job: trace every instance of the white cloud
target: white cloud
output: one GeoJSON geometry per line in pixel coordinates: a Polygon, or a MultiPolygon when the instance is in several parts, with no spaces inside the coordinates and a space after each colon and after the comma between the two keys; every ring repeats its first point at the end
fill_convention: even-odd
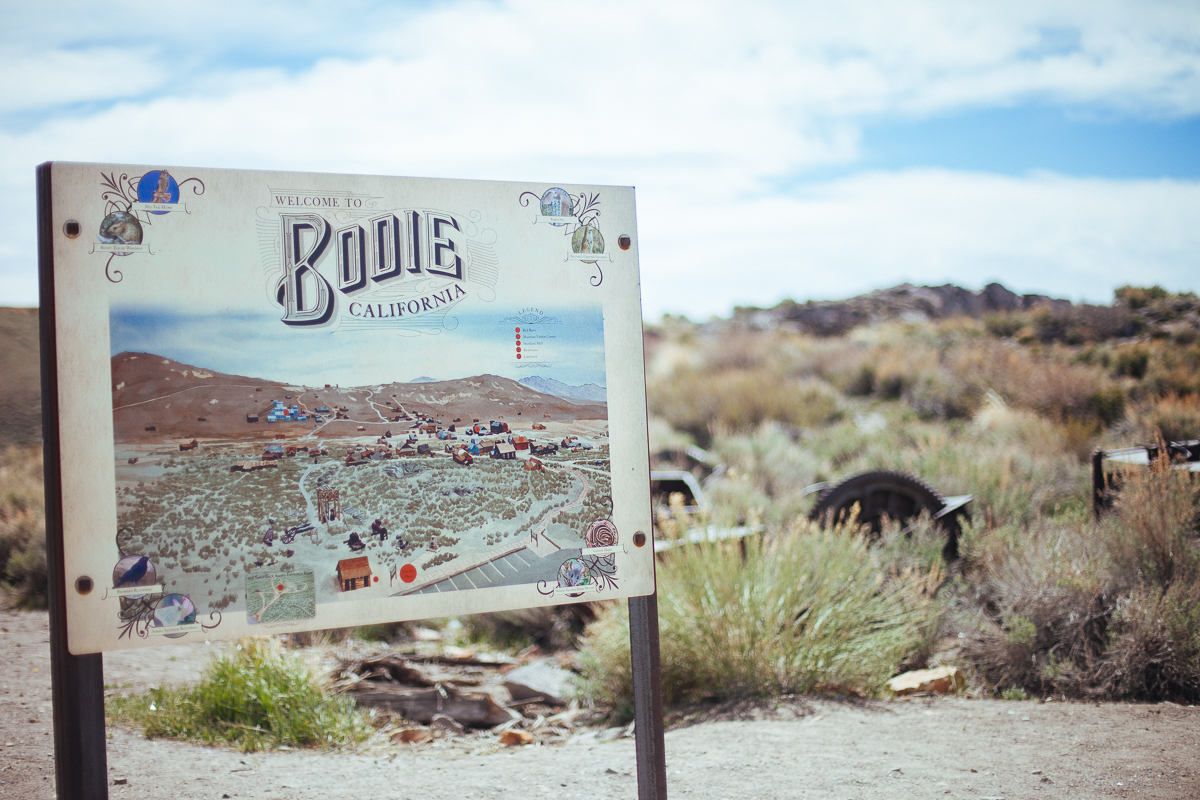
{"type": "Polygon", "coordinates": [[[1074,299],[1106,303],[1116,285],[1159,283],[1175,289],[1200,289],[1200,181],[1114,181],[1043,175],[1019,178],[935,170],[915,170],[898,173],[872,173],[814,186],[798,197],[767,197],[706,214],[702,208],[674,208],[638,223],[666,233],[643,245],[643,290],[648,312],[724,313],[731,299],[742,304],[770,305],[784,298],[832,298],[906,281],[922,284],[955,283],[977,289],[996,279],[1018,292],[1043,292],[1074,299]]]}
{"type": "Polygon", "coordinates": [[[112,48],[96,48],[86,51],[54,51],[44,54],[0,52],[0,75],[20,76],[20,80],[9,81],[0,95],[0,114],[82,102],[94,103],[141,95],[162,84],[164,73],[145,54],[112,48]],[[118,81],[112,76],[121,76],[118,81]]]}
{"type": "Polygon", "coordinates": [[[1125,219],[1176,219],[1175,201],[1195,202],[1192,184],[1091,183],[1044,177],[1009,179],[931,172],[871,175],[809,187],[802,197],[772,192],[771,179],[817,167],[855,163],[864,121],[1037,100],[1140,115],[1185,116],[1200,113],[1200,8],[1191,4],[1066,2],[993,4],[861,2],[822,7],[783,3],[573,3],[519,0],[506,3],[463,2],[417,9],[362,2],[340,9],[300,3],[172,9],[140,4],[84,4],[69,12],[68,34],[27,9],[3,37],[0,57],[16,74],[0,92],[0,109],[23,109],[20,123],[0,117],[0,214],[15,222],[21,238],[0,245],[0,302],[33,302],[32,166],[45,159],[637,184],[648,310],[723,311],[734,302],[762,302],[789,294],[842,294],[866,286],[935,274],[958,280],[978,269],[1018,282],[1025,265],[1037,264],[1026,286],[1093,296],[1077,273],[1082,256],[1103,236],[1102,260],[1193,273],[1194,241],[1186,225],[1151,247],[1125,219]],[[798,283],[789,270],[765,272],[755,284],[722,282],[746,263],[784,263],[793,254],[818,272],[821,282],[798,283]],[[753,244],[731,229],[768,216],[753,244]],[[108,104],[85,112],[68,105],[89,97],[108,104]],[[686,274],[691,288],[667,287],[686,274]],[[41,69],[28,53],[44,53],[41,69]],[[1039,198],[1075,201],[1074,208],[1039,198]]]}

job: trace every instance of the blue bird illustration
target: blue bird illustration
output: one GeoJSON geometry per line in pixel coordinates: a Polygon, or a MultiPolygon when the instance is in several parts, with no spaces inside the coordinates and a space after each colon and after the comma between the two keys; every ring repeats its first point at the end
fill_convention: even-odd
{"type": "Polygon", "coordinates": [[[114,588],[120,588],[124,585],[137,585],[140,580],[144,577],[149,567],[150,559],[145,556],[141,556],[124,574],[121,578],[114,586],[114,588]]]}

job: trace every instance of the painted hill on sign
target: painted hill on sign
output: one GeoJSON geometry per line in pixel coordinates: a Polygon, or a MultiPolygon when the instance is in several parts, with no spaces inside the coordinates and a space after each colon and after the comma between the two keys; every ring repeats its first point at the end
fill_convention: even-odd
{"type": "Polygon", "coordinates": [[[306,436],[319,430],[320,438],[365,435],[378,436],[390,429],[395,435],[407,430],[417,416],[431,416],[448,427],[457,419],[464,424],[474,419],[518,422],[607,419],[606,403],[578,403],[537,391],[507,378],[488,374],[461,379],[420,383],[399,382],[356,387],[306,387],[217,372],[152,354],[123,352],[111,358],[115,437],[117,442],[141,443],[200,440],[233,441],[306,436]],[[267,422],[275,400],[296,408],[308,419],[267,422]]]}

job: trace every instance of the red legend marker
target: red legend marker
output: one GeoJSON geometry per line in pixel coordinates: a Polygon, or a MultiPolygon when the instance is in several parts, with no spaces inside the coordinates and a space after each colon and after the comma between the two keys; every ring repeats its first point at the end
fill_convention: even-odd
{"type": "Polygon", "coordinates": [[[516,357],[519,361],[522,357],[520,353],[519,352],[516,356],[516,357]]]}
{"type": "Polygon", "coordinates": [[[415,566],[411,564],[406,564],[401,567],[399,574],[402,581],[406,583],[412,583],[416,578],[417,574],[417,570],[415,566]]]}
{"type": "Polygon", "coordinates": [[[284,589],[284,585],[280,584],[276,586],[278,591],[283,591],[284,589]]]}
{"type": "Polygon", "coordinates": [[[515,330],[516,333],[519,334],[521,329],[518,327],[516,327],[515,330]]]}
{"type": "Polygon", "coordinates": [[[378,576],[373,576],[373,580],[374,582],[378,582],[379,578],[378,576]]]}
{"type": "Polygon", "coordinates": [[[517,341],[520,341],[521,337],[519,333],[518,332],[515,337],[517,341]]]}

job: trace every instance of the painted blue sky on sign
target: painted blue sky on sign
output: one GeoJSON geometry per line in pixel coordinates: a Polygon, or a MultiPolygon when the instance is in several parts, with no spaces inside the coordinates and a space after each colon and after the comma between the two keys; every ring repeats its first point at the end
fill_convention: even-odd
{"type": "Polygon", "coordinates": [[[1200,8],[1189,2],[1023,2],[995,4],[858,0],[827,6],[781,2],[575,5],[556,1],[401,3],[350,0],[337,8],[306,2],[168,6],[119,1],[24,5],[7,9],[0,50],[0,213],[11,225],[0,247],[0,304],[36,303],[33,166],[46,159],[637,185],[645,313],[725,314],[733,306],[843,296],[904,281],[979,286],[998,279],[1015,289],[1104,302],[1121,283],[1160,283],[1174,290],[1200,290],[1200,8]],[[568,70],[546,74],[547,62],[568,70]]]}
{"type": "Polygon", "coordinates": [[[411,381],[422,376],[444,381],[491,373],[515,380],[537,376],[576,386],[588,383],[606,386],[602,309],[597,306],[540,308],[544,321],[534,325],[511,322],[523,315],[523,309],[487,308],[484,313],[457,311],[446,321],[451,328],[435,336],[427,334],[400,335],[387,329],[334,333],[329,329],[309,329],[285,326],[277,315],[241,311],[194,313],[165,308],[117,307],[110,312],[110,345],[113,356],[123,351],[152,353],[207,370],[292,384],[358,386],[411,381]],[[525,358],[516,360],[515,327],[523,327],[525,358]]]}

